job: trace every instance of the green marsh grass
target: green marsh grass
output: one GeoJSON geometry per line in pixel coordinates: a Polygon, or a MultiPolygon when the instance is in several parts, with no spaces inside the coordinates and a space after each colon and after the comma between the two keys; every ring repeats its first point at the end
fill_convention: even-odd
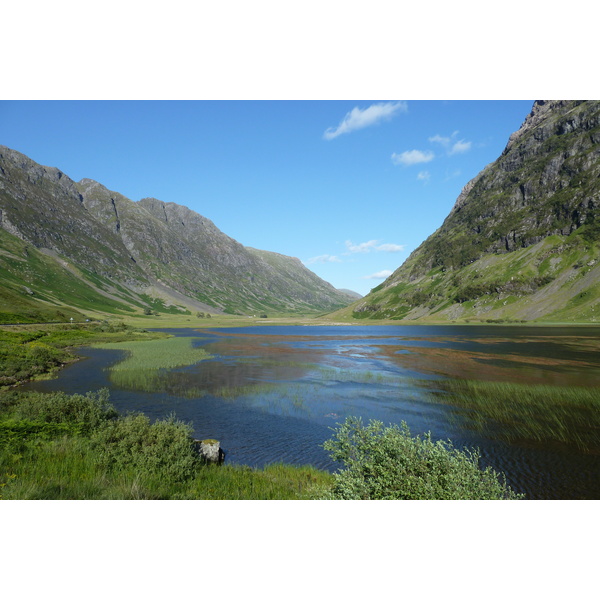
{"type": "Polygon", "coordinates": [[[527,440],[535,442],[551,442],[561,445],[574,446],[583,451],[600,452],[600,388],[567,387],[467,380],[436,381],[435,385],[443,391],[433,391],[433,399],[457,407],[460,416],[468,420],[472,427],[484,432],[493,430],[494,435],[499,434],[509,440],[527,440]]]}
{"type": "Polygon", "coordinates": [[[111,349],[124,351],[127,355],[124,359],[108,368],[109,378],[111,382],[123,388],[149,392],[162,391],[167,384],[164,377],[166,370],[194,364],[213,357],[203,349],[194,347],[192,342],[198,338],[178,337],[169,338],[135,342],[108,343],[96,344],[95,347],[102,349],[111,349]]]}
{"type": "Polygon", "coordinates": [[[202,349],[193,347],[192,343],[195,338],[183,337],[170,337],[172,338],[135,342],[107,343],[94,345],[102,349],[113,349],[126,351],[128,355],[125,359],[109,368],[112,372],[140,369],[166,369],[190,365],[212,357],[209,353],[202,349]]]}
{"type": "Polygon", "coordinates": [[[313,497],[314,490],[323,487],[329,487],[333,482],[333,476],[327,472],[319,470],[311,466],[295,466],[279,463],[275,463],[260,469],[237,465],[210,466],[203,468],[189,485],[189,489],[187,493],[194,497],[217,500],[235,500],[254,499],[267,500],[271,499],[288,500],[308,499],[313,497]]]}
{"type": "Polygon", "coordinates": [[[389,379],[384,374],[367,370],[340,369],[332,367],[318,366],[318,372],[322,381],[331,381],[374,384],[377,383],[386,383],[389,379]]]}

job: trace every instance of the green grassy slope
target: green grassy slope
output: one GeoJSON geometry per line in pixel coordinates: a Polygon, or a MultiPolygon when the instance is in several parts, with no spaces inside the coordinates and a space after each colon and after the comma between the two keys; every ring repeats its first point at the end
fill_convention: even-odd
{"type": "Polygon", "coordinates": [[[126,314],[134,311],[126,302],[112,299],[100,293],[91,281],[86,282],[83,273],[67,263],[46,255],[22,240],[0,229],[0,279],[2,283],[0,290],[0,322],[8,323],[17,322],[41,322],[52,321],[65,322],[72,318],[78,321],[83,320],[85,311],[98,311],[116,314],[126,314]]]}

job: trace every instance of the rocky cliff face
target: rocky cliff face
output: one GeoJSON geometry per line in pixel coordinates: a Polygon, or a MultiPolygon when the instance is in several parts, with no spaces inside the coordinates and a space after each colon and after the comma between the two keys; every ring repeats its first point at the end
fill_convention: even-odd
{"type": "Polygon", "coordinates": [[[600,241],[600,101],[537,101],[519,130],[511,136],[502,155],[466,185],[442,226],[417,249],[398,270],[361,302],[354,305],[354,315],[406,319],[425,318],[448,319],[472,318],[529,320],[542,319],[593,320],[600,271],[596,268],[600,241]]]}
{"type": "Polygon", "coordinates": [[[76,184],[60,170],[39,165],[24,155],[0,145],[0,210],[2,214],[1,225],[4,230],[30,242],[34,247],[41,248],[70,257],[77,256],[77,264],[108,277],[115,277],[126,272],[137,281],[146,282],[145,276],[131,261],[121,239],[115,232],[100,226],[98,222],[83,206],[83,199],[76,184]]]}
{"type": "Polygon", "coordinates": [[[349,304],[349,298],[306,269],[299,261],[285,257],[277,261],[268,259],[269,254],[246,248],[223,233],[209,220],[183,206],[150,198],[134,202],[88,178],[76,183],[56,168],[44,167],[15,151],[0,145],[0,227],[5,233],[17,237],[43,253],[69,264],[86,284],[105,296],[108,292],[123,302],[135,301],[139,307],[156,295],[186,303],[186,298],[196,306],[234,313],[261,311],[327,311],[349,304]]]}

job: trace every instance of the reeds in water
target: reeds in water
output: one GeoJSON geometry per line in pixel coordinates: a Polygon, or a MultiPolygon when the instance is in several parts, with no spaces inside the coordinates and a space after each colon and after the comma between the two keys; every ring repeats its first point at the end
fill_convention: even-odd
{"type": "Polygon", "coordinates": [[[600,452],[600,389],[585,387],[567,387],[467,380],[446,380],[436,382],[437,391],[433,391],[433,399],[456,407],[459,415],[465,419],[475,428],[483,432],[492,431],[509,440],[527,440],[535,442],[548,442],[576,447],[587,452],[600,452]]]}

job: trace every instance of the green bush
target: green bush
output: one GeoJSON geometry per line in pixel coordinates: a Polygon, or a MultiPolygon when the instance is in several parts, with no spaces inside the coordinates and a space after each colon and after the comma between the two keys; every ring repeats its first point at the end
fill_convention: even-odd
{"type": "Polygon", "coordinates": [[[118,469],[133,467],[143,474],[158,474],[172,481],[182,481],[193,475],[199,462],[199,456],[195,449],[192,436],[193,430],[191,426],[175,419],[173,415],[164,420],[158,420],[151,424],[149,417],[142,414],[131,414],[114,421],[108,421],[92,434],[92,447],[97,453],[100,464],[106,468],[118,469]]]}
{"type": "Polygon", "coordinates": [[[523,497],[514,493],[506,484],[504,476],[500,476],[489,467],[484,470],[479,469],[479,455],[477,451],[456,450],[450,442],[432,442],[430,432],[423,437],[412,437],[406,423],[385,428],[380,421],[370,421],[368,426],[364,426],[360,418],[349,417],[323,445],[333,459],[344,464],[346,468],[335,474],[333,487],[319,493],[319,499],[514,499],[523,497]]]}
{"type": "Polygon", "coordinates": [[[85,429],[90,430],[97,427],[102,423],[115,418],[119,415],[110,402],[108,389],[104,388],[96,392],[89,392],[85,395],[76,394],[70,395],[63,392],[57,392],[48,394],[40,393],[29,393],[22,395],[18,395],[12,403],[12,414],[13,418],[42,423],[55,423],[80,424],[85,429]]]}

